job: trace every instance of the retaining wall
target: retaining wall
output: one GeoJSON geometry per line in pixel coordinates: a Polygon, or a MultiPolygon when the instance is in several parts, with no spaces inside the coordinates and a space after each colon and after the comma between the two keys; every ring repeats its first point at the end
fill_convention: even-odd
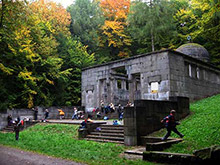
{"type": "MultiPolygon", "coordinates": [[[[7,126],[7,117],[10,113],[12,116],[13,120],[18,117],[20,117],[22,119],[26,117],[30,118],[31,120],[34,119],[34,111],[31,109],[11,109],[13,110],[9,110],[2,112],[0,112],[0,130],[7,126]]],[[[65,113],[65,118],[70,119],[72,117],[73,113],[74,112],[73,107],[49,107],[51,108],[47,108],[49,111],[49,119],[57,119],[59,118],[58,114],[59,114],[57,109],[62,109],[65,113]]],[[[37,107],[38,109],[38,119],[42,119],[44,118],[45,110],[46,108],[42,107],[37,107]]],[[[80,110],[80,107],[77,107],[78,110],[80,110]]]]}
{"type": "Polygon", "coordinates": [[[174,97],[169,100],[169,101],[147,100],[136,100],[134,104],[134,107],[126,107],[124,110],[124,128],[125,144],[128,145],[141,145],[141,136],[145,136],[153,132],[162,128],[163,126],[160,121],[166,116],[170,114],[170,110],[175,109],[176,111],[176,119],[179,120],[185,117],[189,114],[189,98],[183,97],[174,97]]]}

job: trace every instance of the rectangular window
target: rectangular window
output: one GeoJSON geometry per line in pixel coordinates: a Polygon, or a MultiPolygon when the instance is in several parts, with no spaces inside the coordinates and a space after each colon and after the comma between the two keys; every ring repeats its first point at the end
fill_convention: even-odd
{"type": "Polygon", "coordinates": [[[190,63],[189,66],[189,76],[192,77],[192,67],[190,63]]]}
{"type": "Polygon", "coordinates": [[[122,81],[121,80],[117,80],[117,85],[118,89],[122,89],[122,81]]]}
{"type": "Polygon", "coordinates": [[[126,81],[126,90],[129,90],[129,83],[130,82],[126,81]]]}
{"type": "Polygon", "coordinates": [[[152,82],[151,85],[151,93],[158,93],[159,86],[158,82],[152,82]]]}
{"type": "Polygon", "coordinates": [[[196,75],[197,79],[200,79],[200,70],[197,66],[196,71],[196,75]]]}

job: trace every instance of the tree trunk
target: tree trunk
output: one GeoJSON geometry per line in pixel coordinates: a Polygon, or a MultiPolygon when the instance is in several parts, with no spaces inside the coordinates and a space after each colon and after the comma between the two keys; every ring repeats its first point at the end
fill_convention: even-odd
{"type": "MultiPolygon", "coordinates": [[[[155,50],[154,45],[154,38],[153,25],[151,28],[151,42],[152,52],[156,51],[155,50]]],[[[152,11],[153,7],[152,0],[150,0],[150,10],[152,16],[152,11]]]]}
{"type": "Polygon", "coordinates": [[[154,34],[152,29],[151,31],[151,40],[152,52],[156,51],[155,50],[154,45],[154,34]]]}

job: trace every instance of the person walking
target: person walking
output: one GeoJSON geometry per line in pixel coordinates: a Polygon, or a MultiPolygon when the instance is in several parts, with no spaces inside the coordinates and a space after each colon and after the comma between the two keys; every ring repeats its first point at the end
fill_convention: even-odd
{"type": "Polygon", "coordinates": [[[38,120],[38,108],[36,107],[31,109],[34,111],[34,119],[35,121],[38,120]]]}
{"type": "Polygon", "coordinates": [[[72,116],[72,120],[75,119],[79,120],[78,119],[78,111],[76,107],[74,107],[74,112],[72,116]]]}
{"type": "Polygon", "coordinates": [[[171,132],[172,131],[179,135],[181,138],[185,136],[179,132],[176,127],[176,125],[180,124],[177,122],[176,123],[175,116],[176,111],[175,110],[171,110],[170,113],[171,114],[165,117],[165,118],[161,120],[161,123],[164,123],[165,121],[165,126],[167,130],[167,131],[166,135],[161,139],[164,140],[165,140],[170,136],[171,132]]]}
{"type": "Polygon", "coordinates": [[[45,111],[45,116],[44,120],[46,120],[49,116],[49,110],[47,108],[45,111]]]}
{"type": "Polygon", "coordinates": [[[58,109],[59,113],[60,120],[64,119],[65,113],[62,109],[58,109]]]}

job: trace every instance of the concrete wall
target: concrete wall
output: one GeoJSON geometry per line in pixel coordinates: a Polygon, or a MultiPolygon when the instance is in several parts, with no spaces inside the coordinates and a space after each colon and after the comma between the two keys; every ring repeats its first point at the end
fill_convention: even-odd
{"type": "Polygon", "coordinates": [[[176,118],[177,120],[181,119],[185,117],[189,114],[189,99],[185,97],[172,97],[171,100],[167,101],[151,100],[136,100],[135,103],[134,107],[126,107],[124,110],[124,124],[125,144],[128,145],[140,145],[141,143],[141,136],[145,136],[163,127],[164,126],[160,122],[165,116],[169,115],[170,110],[175,109],[176,111],[176,118]]]}
{"type": "Polygon", "coordinates": [[[172,52],[169,53],[170,69],[170,96],[182,96],[189,97],[191,101],[200,99],[220,93],[220,69],[208,64],[208,63],[201,61],[185,55],[176,54],[172,52]],[[178,63],[178,65],[175,64],[178,63]]]}
{"type": "MultiPolygon", "coordinates": [[[[7,117],[10,113],[12,116],[14,121],[18,116],[19,117],[22,119],[26,117],[30,118],[31,120],[34,119],[34,112],[30,109],[14,109],[12,110],[8,110],[4,112],[0,113],[0,130],[7,126],[7,117]]],[[[73,107],[50,107],[49,109],[48,107],[49,113],[49,119],[57,119],[59,118],[58,115],[59,114],[57,109],[62,109],[65,113],[65,118],[71,118],[73,114],[73,107]]],[[[42,107],[38,107],[38,119],[43,119],[44,117],[45,109],[47,108],[42,107]]],[[[79,111],[80,109],[80,107],[76,107],[78,108],[79,111]]]]}
{"type": "Polygon", "coordinates": [[[5,113],[0,113],[0,130],[4,128],[7,124],[7,116],[9,116],[5,113]]]}
{"type": "Polygon", "coordinates": [[[95,107],[100,107],[100,101],[103,100],[106,105],[112,102],[114,104],[125,104],[127,101],[134,102],[134,100],[146,99],[151,100],[169,100],[169,97],[178,96],[188,97],[192,100],[196,100],[219,93],[220,93],[220,69],[213,66],[207,63],[183,54],[172,50],[165,50],[161,51],[146,54],[135,56],[129,58],[111,62],[104,64],[87,68],[84,69],[82,73],[82,106],[85,106],[86,110],[91,110],[95,107]],[[158,88],[157,92],[152,92],[152,83],[158,83],[158,88]],[[120,69],[124,69],[126,73],[121,75],[115,71],[120,68],[120,69]],[[121,82],[121,89],[119,89],[117,83],[119,79],[121,82]],[[128,90],[126,86],[130,88],[128,90]]]}
{"type": "Polygon", "coordinates": [[[169,60],[167,51],[160,51],[149,54],[136,56],[129,58],[112,62],[105,64],[88,68],[85,69],[82,73],[82,106],[86,106],[86,111],[100,106],[100,101],[103,100],[106,105],[110,103],[117,104],[119,103],[124,104],[128,101],[133,102],[137,99],[144,99],[169,100],[169,60]],[[159,89],[157,93],[151,93],[151,82],[159,82],[159,89]],[[127,72],[123,75],[117,74],[116,70],[120,68],[124,69],[127,72]],[[117,83],[118,80],[122,81],[121,89],[118,88],[117,83]],[[126,83],[128,83],[129,89],[126,89],[126,83]]]}

